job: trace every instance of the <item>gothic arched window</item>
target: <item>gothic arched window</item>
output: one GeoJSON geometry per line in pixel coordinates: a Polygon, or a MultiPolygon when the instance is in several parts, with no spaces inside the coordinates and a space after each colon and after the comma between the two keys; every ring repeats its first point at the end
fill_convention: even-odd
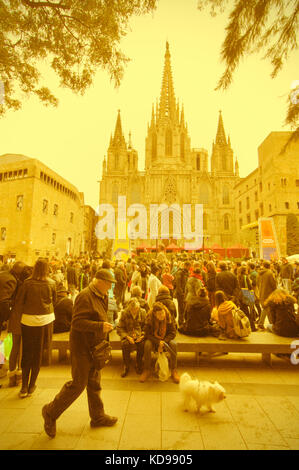
{"type": "Polygon", "coordinates": [[[226,214],[224,216],[224,230],[229,230],[230,226],[229,228],[229,216],[230,215],[226,214]]]}
{"type": "Polygon", "coordinates": [[[171,129],[168,128],[166,131],[165,138],[165,155],[167,156],[171,156],[172,154],[172,133],[171,129]]]}
{"type": "Polygon", "coordinates": [[[196,162],[196,170],[199,171],[200,169],[200,155],[197,155],[196,162]]]}

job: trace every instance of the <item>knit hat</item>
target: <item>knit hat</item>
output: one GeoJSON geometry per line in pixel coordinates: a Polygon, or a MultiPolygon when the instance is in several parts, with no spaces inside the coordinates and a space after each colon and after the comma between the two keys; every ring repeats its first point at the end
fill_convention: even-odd
{"type": "Polygon", "coordinates": [[[104,268],[100,269],[96,272],[95,277],[97,279],[105,280],[110,282],[112,283],[116,283],[115,278],[111,271],[107,269],[102,269],[104,268]]]}

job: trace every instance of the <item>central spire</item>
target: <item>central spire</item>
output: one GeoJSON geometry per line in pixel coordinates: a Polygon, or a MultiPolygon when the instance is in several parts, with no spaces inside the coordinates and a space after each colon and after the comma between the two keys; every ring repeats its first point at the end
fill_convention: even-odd
{"type": "Polygon", "coordinates": [[[161,90],[159,112],[159,119],[167,118],[171,120],[174,120],[176,116],[176,103],[174,91],[170,59],[169,44],[167,40],[166,45],[165,59],[164,66],[162,84],[161,90]]]}
{"type": "Polygon", "coordinates": [[[223,145],[224,145],[227,143],[225,134],[221,110],[220,109],[219,114],[218,127],[216,137],[216,144],[223,145]]]}

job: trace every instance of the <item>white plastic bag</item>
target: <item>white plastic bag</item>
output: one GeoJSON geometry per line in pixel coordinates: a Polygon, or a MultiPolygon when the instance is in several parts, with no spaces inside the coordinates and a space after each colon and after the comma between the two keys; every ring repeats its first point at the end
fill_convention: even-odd
{"type": "Polygon", "coordinates": [[[171,374],[170,373],[168,359],[165,352],[160,352],[159,354],[158,352],[158,357],[155,365],[155,369],[158,374],[159,378],[162,381],[167,381],[171,374]]]}

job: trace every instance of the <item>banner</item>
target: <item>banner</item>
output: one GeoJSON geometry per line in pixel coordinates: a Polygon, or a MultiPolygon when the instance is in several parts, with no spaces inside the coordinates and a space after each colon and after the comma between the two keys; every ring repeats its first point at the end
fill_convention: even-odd
{"type": "Polygon", "coordinates": [[[259,218],[258,222],[259,224],[259,231],[260,253],[260,258],[271,261],[280,258],[280,252],[274,223],[273,218],[259,218]]]}

